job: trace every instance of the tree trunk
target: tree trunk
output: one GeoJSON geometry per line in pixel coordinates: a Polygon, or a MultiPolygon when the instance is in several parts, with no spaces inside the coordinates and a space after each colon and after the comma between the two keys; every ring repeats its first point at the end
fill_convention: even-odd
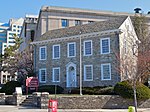
{"type": "Polygon", "coordinates": [[[135,112],[137,112],[137,103],[136,90],[136,83],[135,81],[133,86],[134,96],[134,100],[135,112]]]}

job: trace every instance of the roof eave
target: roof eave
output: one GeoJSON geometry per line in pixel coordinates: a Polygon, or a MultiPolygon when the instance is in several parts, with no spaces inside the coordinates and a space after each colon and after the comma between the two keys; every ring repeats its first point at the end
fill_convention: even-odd
{"type": "Polygon", "coordinates": [[[33,45],[42,44],[46,44],[50,42],[59,41],[67,40],[81,38],[88,38],[102,35],[116,34],[120,34],[121,32],[121,30],[119,29],[115,29],[113,30],[109,30],[97,32],[82,34],[82,33],[77,35],[66,37],[57,38],[44,40],[40,41],[31,42],[30,44],[33,45]]]}

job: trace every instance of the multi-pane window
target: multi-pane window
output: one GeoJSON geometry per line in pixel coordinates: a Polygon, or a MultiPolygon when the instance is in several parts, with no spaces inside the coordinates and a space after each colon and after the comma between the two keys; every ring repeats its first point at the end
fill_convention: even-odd
{"type": "Polygon", "coordinates": [[[101,79],[104,80],[111,80],[111,64],[109,63],[105,64],[101,64],[101,79]]]}
{"type": "Polygon", "coordinates": [[[101,41],[101,54],[109,54],[110,52],[110,39],[108,38],[102,38],[101,41]]]}
{"type": "Polygon", "coordinates": [[[92,55],[92,40],[86,40],[88,41],[84,41],[84,56],[88,56],[92,55]]]}
{"type": "Polygon", "coordinates": [[[93,79],[93,66],[91,65],[84,65],[84,80],[87,81],[92,81],[93,79]]]}
{"type": "Polygon", "coordinates": [[[68,51],[67,49],[68,53],[68,57],[75,57],[76,55],[76,43],[74,42],[70,43],[68,43],[68,51]]]}
{"type": "Polygon", "coordinates": [[[46,81],[46,74],[47,76],[46,68],[41,68],[43,69],[39,69],[39,79],[41,83],[45,83],[46,81]]]}
{"type": "Polygon", "coordinates": [[[58,68],[53,68],[53,79],[52,77],[53,82],[60,82],[60,67],[56,67],[58,68]]]}
{"type": "Polygon", "coordinates": [[[69,25],[68,20],[66,19],[62,19],[61,22],[62,23],[62,27],[68,27],[69,25]]]}
{"type": "Polygon", "coordinates": [[[75,20],[75,26],[80,25],[81,25],[81,21],[79,20],[75,20]]]}
{"type": "Polygon", "coordinates": [[[42,46],[44,47],[40,47],[40,52],[38,53],[40,53],[39,55],[40,57],[39,56],[40,60],[46,60],[46,53],[47,55],[46,50],[46,46],[42,46]]]}
{"type": "Polygon", "coordinates": [[[59,59],[60,57],[60,45],[53,45],[53,59],[59,59]]]}

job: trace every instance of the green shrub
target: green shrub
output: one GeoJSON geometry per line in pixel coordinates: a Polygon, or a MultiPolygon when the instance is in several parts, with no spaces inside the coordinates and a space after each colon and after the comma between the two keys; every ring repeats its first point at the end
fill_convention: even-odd
{"type": "MultiPolygon", "coordinates": [[[[42,85],[44,86],[39,86],[38,88],[38,92],[48,92],[50,94],[55,94],[55,85],[42,85]]],[[[63,88],[57,85],[56,88],[56,92],[57,94],[61,94],[64,90],[63,88]]]]}
{"type": "MultiPolygon", "coordinates": [[[[114,94],[113,87],[101,87],[95,86],[97,87],[86,87],[82,88],[82,92],[83,94],[94,95],[110,95],[114,94]]],[[[76,89],[71,90],[71,94],[79,94],[80,93],[80,89],[78,88],[74,88],[76,89]]]]}
{"type": "Polygon", "coordinates": [[[97,91],[94,91],[98,94],[103,95],[114,95],[114,87],[104,87],[106,88],[102,88],[97,91]]]}
{"type": "MultiPolygon", "coordinates": [[[[133,99],[134,98],[133,89],[131,83],[130,83],[127,81],[122,81],[124,82],[119,82],[115,85],[114,90],[115,93],[125,98],[133,99]]],[[[143,84],[142,83],[138,83],[136,86],[137,99],[140,100],[146,99],[150,98],[150,89],[143,84]]]]}
{"type": "Polygon", "coordinates": [[[16,86],[17,87],[21,87],[21,84],[17,81],[11,81],[7,82],[7,83],[2,86],[4,87],[2,87],[0,92],[3,92],[7,95],[12,95],[15,91],[16,86]]]}

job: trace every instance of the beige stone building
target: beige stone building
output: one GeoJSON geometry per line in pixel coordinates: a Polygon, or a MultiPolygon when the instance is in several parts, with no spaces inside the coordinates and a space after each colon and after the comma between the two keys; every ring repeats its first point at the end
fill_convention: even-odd
{"type": "MultiPolygon", "coordinates": [[[[98,19],[88,19],[91,21],[100,21],[98,22],[94,22],[90,24],[84,24],[71,27],[64,28],[48,31],[45,28],[52,28],[46,25],[41,25],[41,36],[37,36],[34,41],[35,42],[30,43],[34,46],[34,64],[35,70],[39,79],[40,85],[53,85],[57,84],[63,87],[80,87],[80,80],[84,87],[103,86],[115,85],[119,81],[123,80],[123,74],[118,72],[115,68],[121,66],[117,62],[115,56],[116,52],[121,58],[124,53],[132,58],[134,53],[130,52],[132,47],[138,39],[137,38],[130,17],[125,16],[113,17],[107,17],[105,14],[105,21],[101,21],[102,19],[94,17],[98,19]],[[131,36],[126,36],[130,31],[131,36]],[[45,27],[44,30],[42,27],[45,27]],[[132,44],[131,42],[132,39],[132,44]]],[[[39,19],[39,24],[46,19],[39,19]]],[[[40,11],[44,14],[45,12],[40,11]]],[[[79,18],[73,19],[75,20],[79,18]]],[[[61,19],[57,20],[60,21],[61,19]]],[[[44,9],[47,10],[49,9],[44,9]]],[[[66,11],[61,11],[64,12],[66,11]]]]}
{"type": "Polygon", "coordinates": [[[87,9],[71,8],[60,7],[48,6],[43,6],[40,11],[37,26],[36,33],[36,37],[38,37],[45,33],[46,32],[50,30],[58,29],[68,27],[74,26],[78,25],[91,23],[97,21],[105,21],[111,18],[115,18],[121,16],[132,16],[135,14],[131,13],[127,13],[113,12],[109,11],[91,10],[87,9]]]}
{"type": "Polygon", "coordinates": [[[35,15],[26,14],[24,20],[22,28],[20,35],[20,36],[23,40],[23,42],[20,46],[19,51],[21,52],[25,50],[25,48],[26,50],[28,46],[29,48],[30,41],[31,43],[34,39],[36,27],[37,25],[38,17],[39,16],[35,15]]]}

